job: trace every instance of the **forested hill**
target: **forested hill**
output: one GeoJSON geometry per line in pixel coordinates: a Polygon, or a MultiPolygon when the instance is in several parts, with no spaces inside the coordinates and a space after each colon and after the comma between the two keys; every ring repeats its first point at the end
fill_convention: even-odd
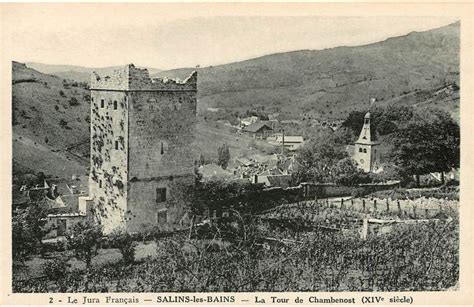
{"type": "MultiPolygon", "coordinates": [[[[345,118],[347,112],[356,109],[365,108],[370,97],[376,97],[381,104],[396,103],[441,107],[458,118],[459,105],[459,95],[457,88],[459,79],[460,23],[458,22],[444,27],[422,32],[413,32],[404,36],[391,38],[384,41],[368,45],[353,47],[340,47],[322,50],[304,50],[274,54],[236,63],[198,69],[199,103],[202,110],[208,107],[222,107],[233,110],[242,110],[257,108],[270,112],[279,112],[289,117],[299,118],[302,113],[324,117],[345,118]],[[449,95],[438,95],[445,87],[454,84],[454,91],[449,95]]],[[[164,76],[185,78],[195,67],[158,72],[155,76],[164,76]]]]}

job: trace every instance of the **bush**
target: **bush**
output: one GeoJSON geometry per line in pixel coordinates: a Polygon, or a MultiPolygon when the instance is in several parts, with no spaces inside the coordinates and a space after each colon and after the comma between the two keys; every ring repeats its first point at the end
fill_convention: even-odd
{"type": "Polygon", "coordinates": [[[65,277],[67,273],[67,269],[70,268],[70,264],[69,264],[65,261],[62,259],[54,259],[43,264],[43,272],[49,280],[54,280],[56,281],[65,277]]]}
{"type": "Polygon", "coordinates": [[[83,260],[88,268],[90,267],[91,263],[93,257],[97,255],[98,246],[102,239],[102,232],[100,226],[94,225],[88,222],[84,223],[80,223],[76,224],[72,230],[72,232],[67,235],[68,245],[70,249],[74,250],[75,254],[78,259],[83,260]]]}
{"type": "Polygon", "coordinates": [[[68,122],[66,120],[62,119],[60,119],[59,124],[60,127],[66,129],[70,129],[70,127],[68,127],[68,122]]]}
{"type": "Polygon", "coordinates": [[[71,97],[69,100],[69,105],[72,106],[76,106],[80,105],[80,104],[76,97],[71,97]]]}
{"type": "Polygon", "coordinates": [[[109,239],[109,243],[111,247],[119,249],[122,255],[124,263],[129,264],[133,263],[135,260],[135,250],[136,242],[133,241],[133,237],[128,233],[124,231],[116,231],[110,235],[109,239]]]}

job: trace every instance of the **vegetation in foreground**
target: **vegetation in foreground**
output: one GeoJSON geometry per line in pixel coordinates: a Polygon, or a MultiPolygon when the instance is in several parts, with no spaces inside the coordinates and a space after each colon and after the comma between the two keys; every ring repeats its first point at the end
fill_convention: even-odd
{"type": "Polygon", "coordinates": [[[155,292],[178,291],[197,292],[224,291],[423,291],[445,290],[456,285],[459,276],[458,243],[458,220],[455,216],[445,220],[394,226],[386,234],[372,235],[363,241],[357,232],[337,232],[312,229],[302,229],[297,218],[282,226],[268,223],[254,216],[242,217],[236,215],[230,218],[189,233],[177,233],[170,237],[158,236],[154,238],[157,248],[156,256],[134,261],[133,252],[133,242],[125,237],[113,236],[111,242],[105,243],[95,236],[79,243],[68,244],[74,253],[64,251],[57,259],[46,263],[41,277],[17,279],[13,281],[13,292],[155,292]],[[120,261],[91,266],[85,250],[95,251],[100,244],[118,247],[122,252],[124,258],[120,261]],[[71,269],[65,262],[72,254],[88,263],[86,269],[71,269]]]}

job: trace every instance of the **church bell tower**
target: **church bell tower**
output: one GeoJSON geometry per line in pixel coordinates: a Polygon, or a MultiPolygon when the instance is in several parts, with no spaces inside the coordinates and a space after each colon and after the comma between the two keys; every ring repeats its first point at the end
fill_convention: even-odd
{"type": "Polygon", "coordinates": [[[376,172],[380,167],[380,153],[378,149],[379,142],[375,141],[371,132],[371,123],[370,110],[365,115],[364,119],[364,123],[359,137],[355,144],[355,149],[354,158],[359,168],[366,172],[376,172]]]}

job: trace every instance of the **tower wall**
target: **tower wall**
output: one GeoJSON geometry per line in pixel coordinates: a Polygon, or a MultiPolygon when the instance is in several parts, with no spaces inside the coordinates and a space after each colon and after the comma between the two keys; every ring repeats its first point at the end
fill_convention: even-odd
{"type": "Polygon", "coordinates": [[[90,193],[93,198],[96,215],[106,234],[116,229],[125,229],[131,232],[142,231],[144,227],[157,225],[169,227],[182,220],[185,209],[185,201],[190,188],[194,183],[194,157],[192,149],[195,137],[197,76],[195,72],[185,81],[150,78],[147,70],[129,65],[110,76],[102,77],[94,74],[91,81],[91,156],[90,193]]]}
{"type": "Polygon", "coordinates": [[[128,128],[127,95],[124,91],[99,90],[91,90],[91,148],[90,152],[91,158],[89,182],[90,195],[93,196],[95,205],[93,208],[97,218],[106,233],[110,232],[112,229],[125,227],[123,217],[126,210],[127,188],[127,158],[128,128]],[[114,105],[117,107],[116,111],[114,105]]]}
{"type": "Polygon", "coordinates": [[[181,205],[184,198],[181,189],[194,183],[194,156],[192,150],[195,136],[196,114],[196,91],[192,89],[181,89],[150,91],[136,91],[130,93],[129,127],[129,174],[127,219],[128,229],[133,232],[142,228],[144,224],[155,224],[162,223],[165,219],[167,224],[177,223],[182,216],[181,205]],[[166,189],[165,201],[161,201],[159,193],[164,193],[162,189],[166,189]]]}
{"type": "Polygon", "coordinates": [[[370,119],[370,110],[364,117],[364,123],[361,132],[357,141],[354,147],[354,153],[353,158],[357,164],[359,168],[366,172],[372,172],[379,166],[380,162],[380,154],[377,149],[379,143],[373,140],[376,134],[372,135],[370,119]]]}
{"type": "Polygon", "coordinates": [[[357,163],[358,166],[365,172],[370,172],[371,170],[371,162],[373,154],[372,153],[372,147],[371,145],[361,144],[356,143],[355,146],[355,152],[353,158],[357,163]]]}

